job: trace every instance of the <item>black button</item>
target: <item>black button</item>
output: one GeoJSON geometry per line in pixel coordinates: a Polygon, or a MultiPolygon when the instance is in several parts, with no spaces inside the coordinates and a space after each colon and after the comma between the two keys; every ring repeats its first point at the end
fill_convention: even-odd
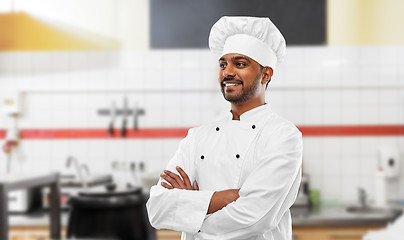
{"type": "Polygon", "coordinates": [[[255,129],[257,127],[254,125],[252,125],[252,129],[255,129]]]}
{"type": "Polygon", "coordinates": [[[238,153],[236,156],[237,159],[241,157],[240,156],[238,153]]]}
{"type": "Polygon", "coordinates": [[[218,127],[216,127],[216,131],[219,131],[221,129],[218,127]]]}
{"type": "Polygon", "coordinates": [[[200,159],[201,157],[202,161],[204,159],[204,155],[201,155],[200,159]]]}

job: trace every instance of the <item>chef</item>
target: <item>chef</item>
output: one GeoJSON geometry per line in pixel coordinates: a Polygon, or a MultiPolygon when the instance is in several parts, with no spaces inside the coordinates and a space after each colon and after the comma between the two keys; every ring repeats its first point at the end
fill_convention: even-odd
{"type": "Polygon", "coordinates": [[[183,232],[182,240],[213,239],[256,239],[291,240],[292,236],[290,208],[296,199],[301,177],[302,151],[302,139],[300,131],[289,121],[276,114],[265,100],[265,90],[276,68],[277,63],[284,57],[286,45],[283,36],[269,18],[243,17],[223,17],[212,26],[209,38],[209,47],[217,57],[219,68],[218,80],[224,99],[231,103],[231,111],[221,119],[189,130],[188,134],[181,142],[178,149],[161,175],[158,183],[151,188],[147,208],[151,225],[158,229],[170,229],[183,232]]]}

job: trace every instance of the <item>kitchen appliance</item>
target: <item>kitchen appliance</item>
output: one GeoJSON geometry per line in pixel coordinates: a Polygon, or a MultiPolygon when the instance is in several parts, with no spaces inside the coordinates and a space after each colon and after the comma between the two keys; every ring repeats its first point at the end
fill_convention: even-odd
{"type": "MultiPolygon", "coordinates": [[[[60,175],[60,201],[62,210],[66,210],[69,208],[67,202],[70,196],[75,196],[84,190],[82,180],[78,176],[72,175],[66,174],[68,175],[60,175]]],[[[95,175],[90,175],[85,178],[87,188],[85,189],[90,190],[94,188],[99,189],[96,187],[102,187],[113,182],[113,177],[109,174],[93,174],[95,175]]],[[[45,188],[42,191],[42,202],[43,208],[49,208],[51,199],[49,189],[45,188]]]]}
{"type": "Polygon", "coordinates": [[[378,150],[378,169],[376,170],[382,169],[384,173],[386,178],[390,179],[398,177],[400,172],[400,152],[398,148],[391,146],[380,146],[378,150]]]}
{"type": "Polygon", "coordinates": [[[25,189],[17,190],[9,192],[8,197],[9,212],[14,213],[26,213],[35,209],[37,209],[41,208],[41,189],[39,188],[31,188],[29,189],[25,189]]]}

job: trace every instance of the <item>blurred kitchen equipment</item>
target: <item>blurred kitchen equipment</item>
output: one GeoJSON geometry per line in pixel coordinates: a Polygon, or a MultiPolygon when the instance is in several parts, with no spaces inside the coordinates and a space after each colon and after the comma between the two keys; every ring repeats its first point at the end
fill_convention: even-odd
{"type": "Polygon", "coordinates": [[[358,188],[358,199],[359,205],[348,206],[346,209],[348,212],[359,213],[365,213],[369,212],[369,213],[373,211],[378,211],[374,208],[371,208],[368,204],[368,194],[367,194],[365,189],[363,188],[358,188]]]}
{"type": "Polygon", "coordinates": [[[320,204],[320,191],[316,189],[311,189],[309,192],[309,198],[310,206],[313,208],[319,208],[320,204]]]}
{"type": "Polygon", "coordinates": [[[135,186],[139,186],[148,191],[152,186],[156,184],[159,180],[160,171],[152,172],[146,172],[145,169],[145,163],[143,162],[138,162],[136,165],[133,161],[130,165],[130,170],[132,174],[134,183],[135,186]]]}
{"type": "Polygon", "coordinates": [[[133,113],[133,129],[136,130],[138,129],[138,117],[142,115],[144,115],[145,112],[144,109],[139,108],[137,103],[134,104],[133,113]]]}
{"type": "Polygon", "coordinates": [[[25,188],[27,189],[22,189],[9,192],[8,195],[8,200],[9,212],[16,213],[26,213],[32,210],[39,209],[40,209],[42,205],[41,196],[41,188],[25,188]]]}
{"type": "MultiPolygon", "coordinates": [[[[143,161],[139,163],[139,168],[140,174],[143,174],[145,170],[145,165],[143,161]]],[[[142,177],[141,175],[140,177],[142,177]]]]}
{"type": "MultiPolygon", "coordinates": [[[[67,174],[60,176],[60,203],[62,209],[68,209],[67,201],[69,197],[77,194],[82,191],[83,183],[76,175],[67,174]]],[[[94,174],[86,176],[86,183],[89,190],[95,187],[104,186],[113,182],[113,178],[111,174],[94,174]]],[[[44,188],[42,191],[42,204],[43,208],[48,208],[50,204],[50,194],[48,189],[44,188]]]]}
{"type": "Polygon", "coordinates": [[[111,110],[110,115],[111,113],[111,118],[108,130],[109,135],[112,136],[114,135],[114,124],[116,117],[116,106],[115,101],[112,101],[111,104],[111,110]]]}
{"type": "Polygon", "coordinates": [[[86,176],[89,177],[90,176],[90,172],[89,168],[87,164],[81,164],[81,168],[86,172],[86,176]]]}
{"type": "Polygon", "coordinates": [[[305,174],[302,175],[302,176],[300,185],[297,197],[293,206],[305,207],[309,207],[309,176],[305,174]]]}
{"type": "Polygon", "coordinates": [[[7,165],[6,169],[8,174],[11,173],[11,162],[13,157],[16,153],[16,148],[18,147],[20,139],[19,138],[19,132],[16,128],[12,128],[7,130],[6,139],[4,144],[2,148],[2,150],[6,153],[7,157],[7,165]]]}
{"type": "Polygon", "coordinates": [[[7,131],[4,144],[2,147],[3,152],[5,152],[7,156],[7,164],[6,169],[8,174],[11,173],[11,162],[13,158],[13,156],[17,154],[17,148],[19,144],[20,140],[20,133],[18,129],[18,114],[12,114],[11,116],[12,120],[12,124],[7,131]]]}
{"type": "Polygon", "coordinates": [[[21,189],[23,190],[19,190],[13,191],[8,193],[8,197],[9,211],[12,212],[28,212],[30,205],[32,196],[31,195],[31,189],[21,189]]]}
{"type": "Polygon", "coordinates": [[[83,173],[82,172],[82,167],[80,167],[78,161],[75,157],[71,156],[69,156],[66,162],[66,167],[69,167],[73,161],[73,163],[76,171],[76,173],[81,182],[84,189],[86,189],[88,188],[87,183],[87,181],[83,173]]]}
{"type": "Polygon", "coordinates": [[[126,137],[127,131],[127,119],[128,111],[127,113],[128,109],[128,101],[126,96],[124,97],[123,108],[123,118],[122,122],[121,135],[122,137],[126,137]]]}
{"type": "Polygon", "coordinates": [[[21,115],[21,94],[17,91],[5,91],[3,92],[2,93],[2,108],[1,108],[3,112],[4,113],[11,116],[12,115],[21,115]]]}
{"type": "Polygon", "coordinates": [[[2,104],[1,108],[4,114],[11,118],[11,124],[7,130],[4,144],[1,149],[6,153],[7,157],[7,163],[6,170],[7,168],[7,173],[11,173],[11,162],[14,157],[17,153],[17,149],[19,144],[20,138],[20,134],[18,126],[18,119],[21,114],[21,94],[17,91],[13,91],[9,92],[3,92],[1,102],[2,104]]]}
{"type": "MultiPolygon", "coordinates": [[[[113,182],[113,178],[111,174],[103,174],[99,173],[97,174],[92,174],[87,176],[86,179],[86,183],[88,187],[88,188],[100,185],[104,185],[113,182]]],[[[81,188],[83,185],[82,181],[78,177],[74,175],[67,174],[65,175],[61,175],[60,179],[60,183],[61,187],[81,188]]]]}
{"type": "Polygon", "coordinates": [[[148,194],[143,193],[141,188],[130,188],[119,190],[107,190],[114,188],[100,189],[96,191],[84,192],[70,198],[69,203],[71,210],[68,222],[67,237],[99,239],[139,240],[156,240],[155,230],[151,226],[148,220],[145,204],[148,198],[148,194]]]}
{"type": "Polygon", "coordinates": [[[386,177],[390,179],[398,177],[400,172],[400,168],[401,162],[399,149],[391,146],[380,146],[378,150],[378,156],[379,166],[377,166],[382,168],[386,177]]]}
{"type": "Polygon", "coordinates": [[[133,113],[133,129],[136,130],[138,129],[138,110],[137,103],[134,104],[133,113]]]}
{"type": "Polygon", "coordinates": [[[27,175],[26,174],[18,175],[0,175],[0,221],[0,240],[10,239],[8,237],[9,222],[8,217],[8,203],[2,200],[7,200],[9,192],[16,190],[37,187],[49,187],[51,192],[51,207],[49,212],[50,214],[50,237],[53,239],[60,239],[61,228],[60,217],[60,202],[58,201],[59,197],[59,173],[54,173],[39,175],[31,173],[27,175]]]}
{"type": "Polygon", "coordinates": [[[114,124],[116,117],[122,115],[123,117],[121,131],[121,136],[124,137],[127,135],[127,129],[128,119],[129,115],[133,115],[133,129],[136,130],[139,128],[139,116],[143,115],[145,114],[145,110],[139,107],[137,103],[135,103],[133,108],[129,109],[128,103],[128,99],[126,96],[124,97],[123,108],[121,109],[117,109],[116,106],[115,102],[111,102],[111,108],[107,109],[98,109],[98,114],[101,115],[107,116],[111,116],[111,120],[108,127],[108,132],[110,136],[114,135],[114,124]]]}
{"type": "Polygon", "coordinates": [[[360,207],[364,208],[368,207],[367,198],[367,194],[365,189],[363,188],[358,188],[358,195],[360,206],[360,207]]]}
{"type": "Polygon", "coordinates": [[[140,186],[140,182],[139,175],[137,173],[136,164],[135,162],[131,162],[129,167],[133,178],[134,185],[136,186],[140,186]]]}
{"type": "Polygon", "coordinates": [[[373,205],[376,207],[382,207],[380,208],[386,207],[387,201],[386,182],[386,176],[383,168],[381,167],[379,167],[379,168],[375,174],[375,182],[374,186],[375,192],[374,197],[374,201],[373,205]]]}
{"type": "MultiPolygon", "coordinates": [[[[365,190],[364,188],[358,188],[358,196],[359,204],[346,207],[346,211],[349,213],[367,215],[371,215],[375,216],[380,215],[391,215],[391,214],[399,216],[402,212],[402,208],[396,207],[398,206],[387,205],[384,198],[383,203],[369,204],[368,201],[368,195],[365,190]]],[[[376,198],[375,201],[379,201],[376,198]]]]}

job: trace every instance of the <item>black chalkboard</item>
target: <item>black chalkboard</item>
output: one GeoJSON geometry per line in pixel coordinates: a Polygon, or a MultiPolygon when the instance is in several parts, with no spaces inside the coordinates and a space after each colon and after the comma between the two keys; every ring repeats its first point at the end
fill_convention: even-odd
{"type": "Polygon", "coordinates": [[[208,47],[208,38],[211,26],[222,16],[250,16],[269,17],[281,31],[285,38],[288,45],[324,45],[326,42],[326,34],[325,23],[326,19],[325,0],[150,0],[150,38],[151,48],[157,49],[162,48],[204,48],[208,47]]]}

